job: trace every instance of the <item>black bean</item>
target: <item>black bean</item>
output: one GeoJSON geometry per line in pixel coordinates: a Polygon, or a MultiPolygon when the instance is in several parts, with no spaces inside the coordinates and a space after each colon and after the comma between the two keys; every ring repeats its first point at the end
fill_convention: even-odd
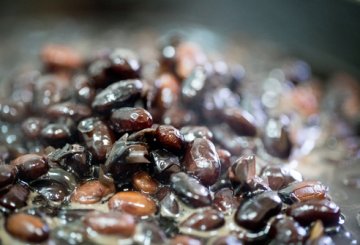
{"type": "Polygon", "coordinates": [[[276,157],[282,158],[285,159],[289,157],[292,149],[292,142],[291,142],[289,134],[286,128],[278,121],[274,119],[271,119],[267,122],[264,134],[262,139],[263,141],[264,146],[268,153],[276,157]]]}
{"type": "Polygon", "coordinates": [[[71,102],[65,102],[63,103],[55,104],[46,109],[46,113],[48,117],[52,119],[67,118],[71,118],[75,120],[76,121],[78,121],[85,118],[90,116],[91,114],[91,110],[88,106],[71,102]]]}
{"type": "Polygon", "coordinates": [[[232,212],[238,208],[241,200],[239,197],[234,196],[234,192],[230,189],[228,188],[225,188],[221,189],[215,193],[213,202],[213,206],[220,211],[226,214],[228,214],[232,212]]]}
{"type": "Polygon", "coordinates": [[[225,224],[225,220],[223,214],[213,209],[207,209],[205,210],[196,212],[191,215],[180,224],[182,226],[191,228],[196,230],[203,231],[209,231],[217,229],[221,227],[225,224]]]}
{"type": "Polygon", "coordinates": [[[0,102],[0,120],[6,121],[9,122],[14,122],[12,123],[18,122],[23,119],[27,115],[27,111],[24,103],[20,102],[7,101],[4,101],[0,102]]]}
{"type": "Polygon", "coordinates": [[[180,164],[178,156],[177,156],[172,153],[165,150],[159,149],[151,151],[150,156],[152,160],[152,161],[155,165],[154,166],[155,173],[159,180],[160,181],[164,183],[168,183],[169,180],[172,173],[175,173],[180,172],[180,164]]]}
{"type": "Polygon", "coordinates": [[[248,155],[250,156],[245,156],[241,157],[235,161],[231,167],[229,174],[230,179],[234,182],[239,182],[240,186],[244,186],[246,185],[255,177],[256,173],[256,163],[255,156],[253,155],[248,155]]]}
{"type": "Polygon", "coordinates": [[[30,192],[28,188],[24,186],[19,184],[16,184],[12,186],[8,192],[0,196],[0,205],[6,208],[11,210],[18,209],[27,205],[26,201],[27,201],[30,192]]]}
{"type": "Polygon", "coordinates": [[[17,213],[12,215],[7,218],[6,223],[6,230],[14,237],[23,241],[27,242],[36,243],[40,243],[48,239],[50,232],[49,226],[38,217],[21,213],[17,213]]]}
{"type": "Polygon", "coordinates": [[[306,230],[297,222],[292,218],[287,216],[281,216],[278,218],[274,219],[272,223],[270,228],[269,235],[273,240],[270,244],[302,244],[304,241],[307,234],[306,230]]]}
{"type": "Polygon", "coordinates": [[[224,120],[238,135],[243,136],[248,136],[252,137],[256,136],[256,132],[257,132],[255,124],[255,120],[253,116],[248,112],[239,108],[226,108],[222,113],[222,118],[223,116],[224,120]]]}
{"type": "Polygon", "coordinates": [[[148,150],[145,144],[134,142],[127,141],[127,134],[114,143],[114,144],[109,153],[105,163],[106,172],[110,173],[113,176],[115,181],[125,181],[127,177],[129,177],[135,172],[141,169],[141,166],[145,166],[150,163],[148,154],[148,150]]]}
{"type": "Polygon", "coordinates": [[[17,177],[17,168],[11,165],[7,165],[3,164],[4,165],[0,165],[0,191],[2,191],[11,187],[12,183],[13,184],[17,177]]]}
{"type": "Polygon", "coordinates": [[[116,132],[120,133],[136,131],[151,127],[153,122],[151,114],[149,112],[142,108],[137,108],[125,107],[113,111],[110,119],[114,129],[116,132]]]}
{"type": "Polygon", "coordinates": [[[70,129],[66,124],[54,123],[53,124],[49,124],[42,129],[41,132],[41,138],[45,143],[55,147],[61,147],[63,146],[71,139],[72,133],[70,129]]]}
{"type": "Polygon", "coordinates": [[[157,127],[156,132],[156,138],[159,144],[164,148],[178,155],[180,155],[181,154],[184,147],[184,138],[180,131],[172,126],[162,125],[161,125],[157,127]]]}
{"type": "Polygon", "coordinates": [[[58,182],[53,180],[48,180],[44,179],[46,180],[38,180],[32,183],[31,182],[31,187],[35,190],[47,200],[53,202],[60,202],[64,201],[65,197],[69,195],[70,194],[65,186],[58,182]]]}
{"type": "Polygon", "coordinates": [[[124,49],[114,49],[109,55],[110,66],[107,70],[107,72],[111,78],[117,79],[118,80],[138,78],[139,76],[141,66],[139,61],[135,54],[132,51],[124,49]]]}
{"type": "Polygon", "coordinates": [[[180,133],[183,135],[186,142],[191,142],[196,138],[205,138],[209,140],[212,140],[213,136],[212,132],[205,126],[185,126],[180,129],[180,133]]]}
{"type": "Polygon", "coordinates": [[[287,213],[291,216],[302,225],[308,225],[314,221],[319,220],[326,226],[337,225],[339,221],[340,215],[340,209],[334,202],[327,200],[318,200],[314,199],[303,202],[296,203],[290,206],[287,213]]]}
{"type": "Polygon", "coordinates": [[[235,220],[237,224],[249,230],[256,231],[264,227],[269,218],[279,213],[282,207],[282,203],[280,197],[274,192],[269,191],[258,195],[250,199],[244,201],[240,206],[237,211],[235,215],[235,220]]]}
{"type": "Polygon", "coordinates": [[[294,182],[290,184],[285,188],[281,189],[279,192],[280,197],[282,198],[284,202],[291,203],[299,201],[300,202],[313,199],[321,199],[319,200],[326,198],[328,189],[328,187],[324,186],[321,182],[317,181],[303,181],[301,182],[294,182]]]}
{"type": "Polygon", "coordinates": [[[184,203],[192,207],[200,207],[209,206],[212,202],[209,190],[201,184],[195,179],[182,172],[171,175],[171,187],[173,190],[184,203]]]}
{"type": "Polygon", "coordinates": [[[34,180],[43,175],[46,174],[49,169],[49,166],[46,158],[45,157],[34,154],[26,154],[17,158],[12,161],[12,165],[13,165],[17,166],[18,170],[18,174],[19,178],[25,181],[29,181],[34,180]]]}
{"type": "Polygon", "coordinates": [[[79,123],[77,128],[81,135],[81,136],[85,143],[87,147],[97,161],[105,161],[106,155],[111,149],[114,142],[114,137],[113,133],[106,123],[98,118],[91,117],[83,120],[79,123]]]}
{"type": "Polygon", "coordinates": [[[46,124],[47,124],[47,120],[39,117],[30,117],[23,121],[23,122],[21,127],[22,131],[27,138],[32,139],[36,139],[40,137],[41,131],[46,124]]]}
{"type": "Polygon", "coordinates": [[[64,101],[70,97],[69,82],[68,80],[60,78],[56,76],[52,76],[48,75],[49,76],[44,76],[39,78],[39,79],[36,83],[35,90],[34,105],[35,109],[41,110],[46,108],[51,105],[64,101]]]}
{"type": "Polygon", "coordinates": [[[268,182],[269,186],[272,190],[279,190],[287,186],[291,183],[295,182],[299,182],[303,180],[301,173],[293,169],[287,168],[288,167],[276,166],[268,166],[262,171],[261,176],[262,178],[268,182]]]}
{"type": "Polygon", "coordinates": [[[114,109],[126,106],[132,106],[136,100],[140,97],[143,87],[143,83],[139,80],[123,80],[110,85],[100,92],[96,96],[92,104],[93,109],[100,113],[108,113],[112,109],[114,109]]]}
{"type": "Polygon", "coordinates": [[[76,98],[78,102],[88,104],[89,106],[94,99],[96,95],[96,91],[95,90],[90,84],[90,79],[87,75],[83,74],[78,74],[80,75],[75,75],[72,80],[72,84],[76,91],[75,92],[75,98],[76,98]]]}
{"type": "Polygon", "coordinates": [[[211,243],[209,244],[214,245],[241,245],[244,243],[235,236],[233,235],[226,235],[228,236],[223,236],[216,239],[211,243]]]}
{"type": "Polygon", "coordinates": [[[185,102],[191,102],[195,100],[193,99],[199,99],[200,96],[203,91],[206,84],[207,78],[207,73],[204,67],[198,66],[192,72],[188,78],[183,81],[182,86],[182,97],[185,102]]]}
{"type": "Polygon", "coordinates": [[[208,186],[214,184],[220,176],[220,160],[215,148],[212,142],[204,138],[196,138],[186,150],[184,157],[183,164],[185,168],[187,173],[196,177],[203,185],[208,186]]]}
{"type": "Polygon", "coordinates": [[[176,106],[172,106],[170,109],[166,110],[166,111],[163,115],[161,121],[162,124],[171,125],[177,128],[180,128],[187,125],[196,125],[198,121],[198,115],[196,115],[193,111],[180,108],[176,106]]]}

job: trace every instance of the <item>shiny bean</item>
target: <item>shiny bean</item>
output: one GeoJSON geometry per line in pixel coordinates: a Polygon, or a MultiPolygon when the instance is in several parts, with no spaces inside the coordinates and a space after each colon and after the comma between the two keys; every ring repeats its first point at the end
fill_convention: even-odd
{"type": "Polygon", "coordinates": [[[135,189],[144,193],[153,194],[157,192],[158,188],[158,184],[156,180],[151,177],[148,173],[143,171],[136,172],[133,176],[132,182],[135,189]]]}
{"type": "Polygon", "coordinates": [[[78,121],[85,118],[90,116],[91,114],[91,110],[88,106],[71,102],[62,102],[64,103],[55,104],[46,109],[46,113],[48,117],[52,119],[67,118],[71,118],[76,121],[78,121]]]}
{"type": "Polygon", "coordinates": [[[0,194],[0,205],[8,209],[13,210],[18,209],[27,205],[27,200],[30,193],[30,192],[28,188],[24,186],[19,184],[16,184],[11,187],[9,191],[4,194],[0,194]]]}
{"type": "Polygon", "coordinates": [[[202,231],[209,231],[217,229],[221,227],[225,224],[225,220],[223,214],[213,209],[205,209],[207,210],[200,211],[195,213],[191,215],[180,224],[181,226],[186,227],[193,228],[191,229],[202,231]]]}
{"type": "Polygon", "coordinates": [[[97,118],[92,117],[83,120],[79,123],[77,128],[81,135],[87,147],[97,161],[104,161],[107,155],[110,151],[114,142],[114,136],[110,128],[101,120],[97,118]]]}
{"type": "Polygon", "coordinates": [[[171,175],[171,187],[180,199],[182,201],[187,205],[193,207],[197,208],[198,207],[202,207],[211,205],[212,199],[211,201],[211,196],[209,191],[206,187],[202,185],[195,179],[182,172],[171,175]]]}
{"type": "Polygon", "coordinates": [[[164,148],[178,155],[181,153],[184,147],[184,139],[180,131],[172,126],[161,125],[157,127],[156,132],[156,138],[160,145],[164,148]]]}
{"type": "Polygon", "coordinates": [[[274,192],[265,192],[254,197],[243,202],[238,209],[235,215],[235,220],[237,224],[245,228],[250,230],[255,231],[259,230],[265,226],[269,218],[279,213],[282,207],[282,203],[280,197],[274,192]]]}
{"type": "Polygon", "coordinates": [[[91,204],[96,203],[100,201],[107,196],[115,192],[115,187],[113,186],[106,186],[102,184],[97,180],[92,180],[86,182],[78,187],[74,192],[71,197],[71,201],[74,202],[82,204],[91,204]]]}
{"type": "Polygon", "coordinates": [[[301,173],[293,169],[290,169],[286,167],[274,166],[270,166],[268,167],[267,167],[262,171],[261,176],[263,179],[267,180],[268,183],[270,188],[277,191],[287,186],[291,183],[296,182],[301,182],[303,179],[301,173]]]}
{"type": "Polygon", "coordinates": [[[108,113],[112,109],[114,109],[126,106],[132,106],[136,100],[140,97],[143,87],[143,83],[139,80],[123,80],[110,85],[99,93],[96,96],[92,104],[94,110],[100,113],[108,113]]]}
{"type": "Polygon", "coordinates": [[[15,166],[17,166],[18,170],[19,178],[23,180],[28,181],[34,180],[43,175],[46,174],[49,169],[49,167],[48,162],[46,158],[42,156],[34,154],[25,154],[13,160],[11,164],[15,166]]]}
{"type": "Polygon", "coordinates": [[[113,111],[110,119],[115,131],[119,133],[138,131],[139,130],[152,127],[152,122],[153,122],[151,114],[143,108],[138,108],[124,107],[113,111]]]}
{"type": "Polygon", "coordinates": [[[145,216],[155,214],[157,207],[155,202],[150,198],[145,195],[138,192],[128,191],[130,192],[118,192],[109,200],[108,205],[109,209],[112,210],[123,211],[130,214],[137,216],[145,216]]]}
{"type": "Polygon", "coordinates": [[[101,234],[110,235],[120,235],[126,237],[131,237],[135,232],[135,219],[130,215],[125,213],[115,212],[103,213],[91,212],[86,215],[84,219],[84,224],[89,227],[93,230],[101,234]]]}
{"type": "Polygon", "coordinates": [[[17,177],[17,168],[11,165],[7,165],[3,164],[4,165],[0,165],[0,191],[2,191],[11,187],[12,183],[13,184],[17,177]]]}
{"type": "Polygon", "coordinates": [[[321,182],[317,181],[303,181],[301,182],[294,182],[289,185],[285,188],[281,189],[279,192],[280,197],[282,198],[284,202],[290,203],[295,202],[301,202],[313,199],[318,199],[320,200],[326,198],[328,189],[328,187],[324,186],[321,182]]]}
{"type": "Polygon", "coordinates": [[[340,215],[340,209],[334,202],[327,200],[319,200],[313,199],[302,202],[296,203],[290,206],[287,213],[291,216],[298,222],[302,225],[308,226],[312,222],[320,219],[325,226],[337,225],[339,221],[340,215]]]}
{"type": "Polygon", "coordinates": [[[183,165],[185,168],[187,173],[194,176],[199,179],[200,183],[206,186],[214,184],[220,175],[221,168],[220,164],[220,160],[215,148],[214,144],[210,141],[206,139],[202,138],[196,138],[188,148],[187,148],[184,156],[183,165]]]}
{"type": "Polygon", "coordinates": [[[255,124],[255,120],[253,116],[248,112],[240,109],[238,108],[228,108],[223,111],[222,117],[223,115],[224,120],[238,135],[243,136],[249,136],[253,137],[256,136],[257,130],[255,124]]]}
{"type": "Polygon", "coordinates": [[[6,221],[6,230],[14,237],[23,241],[27,242],[36,243],[40,243],[45,241],[48,239],[50,232],[49,226],[38,217],[31,215],[20,213],[10,215],[6,221]]]}

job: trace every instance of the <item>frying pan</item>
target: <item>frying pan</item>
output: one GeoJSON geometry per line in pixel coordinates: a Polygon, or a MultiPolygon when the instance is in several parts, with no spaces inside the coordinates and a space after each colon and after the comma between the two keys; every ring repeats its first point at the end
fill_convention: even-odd
{"type": "MultiPolygon", "coordinates": [[[[48,42],[66,43],[76,47],[86,54],[86,50],[110,46],[135,47],[143,57],[155,55],[151,51],[144,49],[144,45],[155,46],[159,35],[177,30],[187,34],[206,48],[214,49],[236,61],[243,61],[248,56],[254,56],[269,67],[276,67],[276,61],[272,58],[290,55],[309,61],[316,74],[327,74],[339,70],[348,72],[360,78],[360,4],[356,1],[328,1],[323,0],[303,1],[299,0],[289,1],[284,0],[262,1],[243,0],[239,1],[223,0],[173,1],[169,0],[141,1],[137,0],[109,1],[92,1],[80,0],[44,1],[0,1],[0,79],[5,80],[19,67],[29,65],[35,67],[39,51],[42,45],[48,42]],[[237,52],[228,52],[227,45],[232,45],[237,52]]],[[[344,186],[343,181],[349,173],[360,173],[360,160],[355,160],[339,168],[331,164],[320,164],[314,166],[316,178],[321,180],[330,187],[332,197],[340,206],[346,218],[346,226],[356,238],[360,239],[360,229],[355,216],[360,210],[360,190],[344,186]]]]}

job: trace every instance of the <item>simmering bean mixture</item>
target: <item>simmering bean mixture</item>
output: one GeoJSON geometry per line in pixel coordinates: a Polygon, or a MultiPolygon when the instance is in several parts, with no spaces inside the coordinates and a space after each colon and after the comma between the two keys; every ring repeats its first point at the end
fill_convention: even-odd
{"type": "Polygon", "coordinates": [[[7,98],[3,98],[0,103],[1,136],[0,155],[0,235],[2,244],[192,244],[349,244],[355,241],[343,227],[344,219],[338,205],[332,201],[326,185],[315,179],[305,179],[295,167],[320,158],[313,155],[313,150],[321,147],[329,133],[354,155],[358,154],[359,146],[352,136],[359,133],[359,86],[349,75],[340,74],[330,79],[333,90],[327,91],[324,86],[311,72],[310,66],[302,61],[295,60],[271,71],[265,82],[252,81],[241,65],[212,60],[195,44],[173,35],[160,45],[158,59],[152,69],[131,51],[123,49],[105,49],[85,58],[70,47],[51,45],[44,47],[40,55],[43,66],[39,71],[27,71],[17,75],[9,82],[7,98]],[[327,121],[322,117],[325,110],[327,121]],[[346,81],[338,85],[337,80],[346,81]]]}

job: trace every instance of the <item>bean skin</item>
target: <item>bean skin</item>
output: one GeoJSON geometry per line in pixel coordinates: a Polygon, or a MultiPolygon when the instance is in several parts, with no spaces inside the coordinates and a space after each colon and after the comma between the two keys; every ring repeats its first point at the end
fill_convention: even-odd
{"type": "Polygon", "coordinates": [[[285,188],[281,189],[279,192],[280,197],[282,198],[284,202],[290,203],[297,202],[301,202],[313,199],[318,199],[320,200],[326,198],[327,194],[328,188],[318,181],[303,181],[301,182],[296,182],[292,183],[285,188]]]}
{"type": "Polygon", "coordinates": [[[71,200],[73,202],[79,203],[82,204],[91,204],[96,203],[100,201],[105,197],[109,195],[115,191],[115,187],[113,186],[106,186],[100,183],[100,181],[96,180],[91,180],[93,181],[88,181],[81,185],[76,189],[72,195],[71,200]]]}
{"type": "Polygon", "coordinates": [[[187,149],[184,156],[183,165],[185,168],[187,173],[194,176],[198,178],[201,183],[206,186],[212,185],[216,182],[220,175],[221,168],[220,164],[220,160],[215,148],[212,142],[206,139],[202,138],[196,138],[192,143],[187,149]]]}
{"type": "Polygon", "coordinates": [[[225,220],[223,214],[213,209],[208,209],[206,210],[197,212],[189,216],[186,220],[181,223],[181,226],[188,227],[196,230],[203,231],[208,231],[217,229],[221,227],[225,224],[225,220]]]}
{"type": "Polygon", "coordinates": [[[184,147],[184,139],[180,131],[172,126],[162,125],[160,125],[156,130],[156,138],[160,145],[164,148],[172,152],[177,155],[181,154],[184,147]]]}
{"type": "Polygon", "coordinates": [[[151,114],[149,112],[142,108],[136,108],[124,107],[113,111],[110,119],[114,128],[115,131],[119,133],[129,132],[143,130],[141,129],[149,128],[151,127],[153,122],[151,114]]]}
{"type": "Polygon", "coordinates": [[[0,191],[2,191],[11,187],[12,183],[13,184],[17,177],[17,168],[11,165],[0,165],[0,191]]]}
{"type": "Polygon", "coordinates": [[[109,209],[112,210],[124,211],[124,212],[137,216],[145,216],[155,214],[156,210],[157,212],[157,207],[155,202],[151,199],[145,195],[140,193],[141,192],[134,192],[130,191],[128,192],[119,192],[117,193],[109,200],[108,205],[109,209]]]}
{"type": "Polygon", "coordinates": [[[13,210],[18,209],[27,205],[27,200],[30,193],[30,190],[26,187],[22,185],[18,184],[16,184],[12,186],[8,192],[2,195],[0,193],[0,205],[11,210],[13,210]]]}
{"type": "Polygon", "coordinates": [[[138,171],[140,172],[135,173],[133,177],[133,185],[135,189],[141,191],[145,193],[152,194],[156,193],[158,189],[158,184],[156,180],[151,177],[148,173],[143,171],[138,171]]]}
{"type": "Polygon", "coordinates": [[[202,185],[195,179],[182,172],[178,172],[180,173],[173,174],[170,181],[171,183],[171,187],[177,195],[185,204],[195,208],[199,207],[210,206],[212,201],[209,190],[204,186],[202,185]]]}
{"type": "Polygon", "coordinates": [[[36,243],[40,243],[45,241],[48,239],[50,232],[48,225],[42,221],[39,217],[21,213],[13,214],[6,219],[6,230],[14,237],[23,241],[27,242],[36,243]]]}
{"type": "Polygon", "coordinates": [[[120,235],[126,237],[131,237],[135,232],[136,225],[135,220],[133,216],[125,213],[115,212],[104,213],[90,212],[85,216],[84,220],[84,224],[88,227],[101,234],[110,235],[120,235]]]}
{"type": "Polygon", "coordinates": [[[11,164],[18,167],[19,178],[23,180],[28,181],[34,180],[43,175],[47,173],[49,169],[49,166],[46,158],[45,157],[34,154],[27,154],[19,157],[13,160],[11,164]]]}
{"type": "Polygon", "coordinates": [[[140,97],[143,87],[143,83],[139,80],[133,79],[135,80],[124,80],[114,83],[110,85],[99,93],[96,96],[92,104],[92,108],[99,113],[109,113],[113,109],[114,109],[126,106],[132,106],[136,100],[140,97]]]}
{"type": "Polygon", "coordinates": [[[243,202],[238,209],[235,215],[235,220],[237,224],[247,229],[254,231],[258,230],[265,226],[269,218],[279,213],[282,207],[282,203],[280,197],[274,192],[265,192],[254,197],[243,202]]]}
{"type": "Polygon", "coordinates": [[[314,199],[306,201],[297,203],[290,206],[287,212],[292,217],[302,225],[308,226],[312,222],[320,219],[325,226],[337,225],[339,221],[340,215],[340,209],[334,202],[327,200],[319,200],[314,199]]]}

